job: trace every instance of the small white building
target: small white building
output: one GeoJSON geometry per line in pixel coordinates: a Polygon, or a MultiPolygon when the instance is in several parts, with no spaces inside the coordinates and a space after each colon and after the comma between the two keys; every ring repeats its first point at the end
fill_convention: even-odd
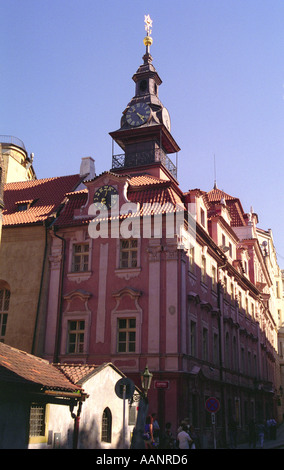
{"type": "Polygon", "coordinates": [[[129,404],[129,400],[125,400],[125,412],[123,405],[123,399],[119,398],[115,391],[116,382],[125,377],[112,363],[107,363],[100,366],[72,364],[63,364],[55,365],[74,383],[82,387],[87,396],[85,401],[73,408],[71,415],[69,407],[53,404],[49,404],[48,419],[48,429],[49,437],[44,444],[30,443],[29,448],[47,448],[52,447],[90,449],[121,449],[130,447],[131,436],[136,420],[136,411],[137,403],[129,404]],[[123,420],[126,425],[123,427],[123,420]]]}
{"type": "Polygon", "coordinates": [[[122,399],[121,387],[116,385],[122,381],[130,383],[127,390],[135,395],[139,392],[135,388],[133,382],[127,381],[125,375],[111,363],[106,363],[99,366],[82,364],[51,364],[47,361],[4,344],[0,342],[0,449],[51,449],[55,448],[76,449],[118,449],[130,447],[131,436],[136,420],[136,403],[130,404],[128,399],[122,399]]]}

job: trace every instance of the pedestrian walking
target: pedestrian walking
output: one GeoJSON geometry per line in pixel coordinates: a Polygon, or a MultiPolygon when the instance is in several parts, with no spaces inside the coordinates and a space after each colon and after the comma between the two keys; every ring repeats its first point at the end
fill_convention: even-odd
{"type": "Polygon", "coordinates": [[[251,448],[251,447],[255,449],[256,448],[257,434],[256,425],[254,420],[252,418],[249,424],[249,448],[251,448]]]}
{"type": "Polygon", "coordinates": [[[237,424],[234,418],[232,416],[229,421],[229,427],[230,445],[232,449],[236,449],[237,447],[237,424]]]}
{"type": "Polygon", "coordinates": [[[275,419],[273,418],[271,418],[270,421],[270,439],[275,440],[276,440],[277,428],[277,424],[275,419]]]}
{"type": "Polygon", "coordinates": [[[152,416],[153,431],[153,435],[155,446],[157,447],[159,446],[160,436],[160,426],[159,426],[156,413],[152,413],[151,418],[152,416]]]}
{"type": "Polygon", "coordinates": [[[143,436],[145,444],[145,448],[148,449],[153,449],[154,440],[153,433],[153,421],[151,416],[147,416],[145,425],[144,430],[144,436],[143,436]]]}
{"type": "Polygon", "coordinates": [[[264,422],[263,422],[258,425],[258,433],[260,444],[261,449],[263,449],[264,443],[265,426],[264,422]]]}
{"type": "Polygon", "coordinates": [[[192,442],[191,449],[195,449],[199,447],[199,437],[193,425],[190,425],[189,428],[189,434],[192,440],[192,442]]]}
{"type": "Polygon", "coordinates": [[[178,433],[177,438],[178,448],[181,449],[189,449],[191,448],[192,440],[190,436],[187,431],[187,426],[184,424],[183,423],[182,430],[178,433]]]}
{"type": "Polygon", "coordinates": [[[169,422],[167,422],[165,426],[165,428],[164,432],[161,437],[160,442],[160,448],[165,449],[174,449],[175,447],[175,440],[173,434],[171,430],[171,423],[169,422]]]}

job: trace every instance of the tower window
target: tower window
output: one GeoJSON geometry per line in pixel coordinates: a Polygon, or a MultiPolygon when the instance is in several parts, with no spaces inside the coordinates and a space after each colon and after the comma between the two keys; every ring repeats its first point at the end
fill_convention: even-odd
{"type": "Polygon", "coordinates": [[[144,92],[146,91],[148,87],[147,80],[142,80],[139,85],[140,91],[144,92]]]}

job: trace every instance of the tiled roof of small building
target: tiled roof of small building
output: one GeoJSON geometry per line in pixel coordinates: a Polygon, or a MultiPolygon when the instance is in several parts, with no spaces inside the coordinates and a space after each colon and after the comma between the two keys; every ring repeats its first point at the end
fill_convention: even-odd
{"type": "Polygon", "coordinates": [[[0,382],[38,385],[47,389],[60,390],[75,392],[81,388],[76,385],[59,370],[47,361],[0,342],[0,382]]]}
{"type": "Polygon", "coordinates": [[[66,176],[12,183],[8,183],[4,185],[4,199],[3,226],[9,226],[42,223],[52,215],[60,206],[64,199],[66,194],[74,190],[82,179],[79,174],[75,175],[66,176]],[[19,205],[27,202],[28,208],[24,210],[19,210],[19,205]]]}
{"type": "Polygon", "coordinates": [[[62,363],[64,364],[58,363],[60,364],[54,364],[55,367],[59,370],[70,380],[75,384],[78,384],[80,381],[91,373],[97,370],[99,366],[95,365],[87,364],[68,364],[62,363]]]}

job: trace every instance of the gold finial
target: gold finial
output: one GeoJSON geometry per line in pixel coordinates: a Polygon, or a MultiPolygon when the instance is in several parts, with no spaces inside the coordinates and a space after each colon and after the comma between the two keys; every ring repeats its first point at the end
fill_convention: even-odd
{"type": "Polygon", "coordinates": [[[148,15],[144,15],[145,29],[147,33],[147,35],[144,39],[144,43],[147,49],[147,52],[149,52],[148,48],[151,44],[152,46],[153,40],[150,35],[151,35],[152,31],[151,29],[152,27],[152,21],[149,14],[148,15]]]}

